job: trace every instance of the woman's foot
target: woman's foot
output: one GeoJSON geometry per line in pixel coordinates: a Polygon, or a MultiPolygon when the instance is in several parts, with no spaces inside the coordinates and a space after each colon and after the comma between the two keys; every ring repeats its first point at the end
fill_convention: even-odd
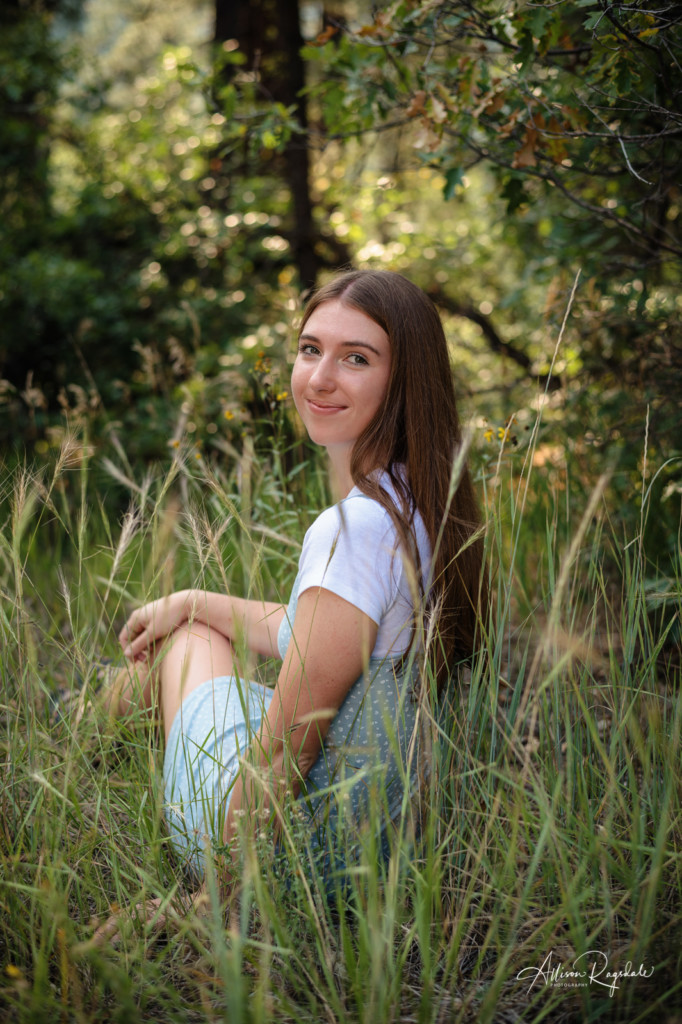
{"type": "Polygon", "coordinates": [[[121,670],[113,665],[112,659],[104,658],[93,667],[93,674],[86,677],[76,670],[70,683],[63,683],[49,696],[50,722],[54,725],[60,722],[76,725],[82,720],[89,708],[93,708],[99,702],[98,697],[109,689],[109,677],[117,675],[121,670]]]}

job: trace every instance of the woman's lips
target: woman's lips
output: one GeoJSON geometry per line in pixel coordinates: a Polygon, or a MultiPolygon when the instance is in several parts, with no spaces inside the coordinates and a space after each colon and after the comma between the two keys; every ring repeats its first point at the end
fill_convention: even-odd
{"type": "Polygon", "coordinates": [[[342,405],[326,404],[319,403],[314,400],[308,399],[307,402],[309,407],[314,413],[322,415],[330,415],[337,412],[343,411],[346,407],[342,405]]]}

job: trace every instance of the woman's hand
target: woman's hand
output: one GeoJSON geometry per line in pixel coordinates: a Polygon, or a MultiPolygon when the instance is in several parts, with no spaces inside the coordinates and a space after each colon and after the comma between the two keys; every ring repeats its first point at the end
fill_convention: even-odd
{"type": "Polygon", "coordinates": [[[166,597],[148,603],[135,610],[130,616],[119,635],[119,641],[127,658],[134,661],[143,657],[153,648],[156,641],[163,640],[189,619],[192,612],[192,590],[177,591],[166,597]]]}
{"type": "Polygon", "coordinates": [[[132,613],[120,633],[119,638],[125,656],[132,661],[148,659],[157,641],[163,640],[181,626],[193,621],[204,623],[219,632],[232,643],[242,638],[249,650],[267,657],[279,657],[277,642],[278,630],[287,608],[282,604],[251,599],[236,598],[227,593],[217,593],[196,589],[180,591],[142,606],[132,613]]]}

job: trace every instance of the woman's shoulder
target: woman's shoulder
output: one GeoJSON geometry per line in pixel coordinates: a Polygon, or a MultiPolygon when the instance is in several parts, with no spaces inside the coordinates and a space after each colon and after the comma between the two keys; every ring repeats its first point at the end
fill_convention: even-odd
{"type": "Polygon", "coordinates": [[[391,516],[379,502],[363,493],[355,487],[347,496],[319,514],[309,529],[306,537],[315,538],[329,537],[334,538],[343,533],[366,538],[371,535],[383,535],[392,528],[391,516]]]}
{"type": "Polygon", "coordinates": [[[299,563],[298,581],[299,593],[311,586],[323,586],[361,609],[379,625],[384,613],[395,597],[397,585],[395,556],[398,546],[394,525],[388,512],[375,500],[354,489],[346,497],[320,514],[306,533],[299,563]]]}

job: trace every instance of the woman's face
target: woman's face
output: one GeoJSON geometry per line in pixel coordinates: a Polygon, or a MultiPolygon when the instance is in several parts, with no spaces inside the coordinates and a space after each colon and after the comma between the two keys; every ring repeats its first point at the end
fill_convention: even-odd
{"type": "Polygon", "coordinates": [[[391,351],[388,335],[377,323],[363,313],[336,300],[330,300],[317,308],[307,321],[299,338],[298,351],[292,373],[292,392],[296,407],[312,440],[330,449],[345,448],[350,452],[355,442],[377,413],[387,392],[391,362],[391,351]]]}

